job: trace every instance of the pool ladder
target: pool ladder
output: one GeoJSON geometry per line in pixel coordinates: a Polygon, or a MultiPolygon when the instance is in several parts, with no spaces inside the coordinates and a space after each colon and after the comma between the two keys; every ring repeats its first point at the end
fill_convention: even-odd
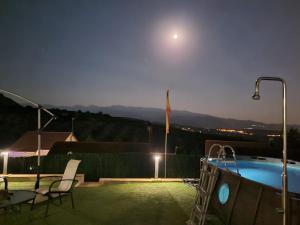
{"type": "Polygon", "coordinates": [[[187,225],[204,225],[206,220],[207,211],[211,197],[213,191],[219,174],[217,169],[220,162],[223,161],[225,164],[226,169],[228,162],[226,158],[226,150],[229,149],[231,150],[234,161],[236,168],[237,173],[239,174],[238,163],[237,165],[235,151],[231,146],[227,145],[214,144],[210,147],[208,156],[200,159],[200,177],[198,185],[195,186],[197,191],[193,208],[191,213],[190,218],[187,222],[187,225]],[[217,158],[213,158],[216,160],[216,167],[209,164],[210,158],[211,160],[212,153],[216,148],[216,146],[218,150],[216,153],[217,158]]]}

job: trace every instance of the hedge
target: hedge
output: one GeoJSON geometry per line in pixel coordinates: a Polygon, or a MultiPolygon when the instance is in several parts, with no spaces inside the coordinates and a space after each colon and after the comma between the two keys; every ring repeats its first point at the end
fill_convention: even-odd
{"type": "MultiPolygon", "coordinates": [[[[100,178],[150,178],[154,176],[154,162],[153,155],[140,153],[104,153],[100,154],[94,153],[87,153],[83,154],[75,154],[69,155],[55,154],[41,157],[41,173],[63,173],[67,162],[71,158],[78,159],[82,161],[77,172],[85,174],[85,180],[88,181],[98,180],[100,178]]],[[[172,178],[191,178],[199,177],[199,163],[200,155],[175,155],[171,154],[167,156],[167,177],[172,178]]],[[[28,157],[26,158],[9,158],[8,167],[8,173],[26,173],[36,173],[37,157],[28,157]]],[[[159,177],[164,177],[164,158],[162,157],[160,164],[160,170],[159,177]]],[[[1,160],[0,165],[2,171],[2,162],[1,160]]]]}

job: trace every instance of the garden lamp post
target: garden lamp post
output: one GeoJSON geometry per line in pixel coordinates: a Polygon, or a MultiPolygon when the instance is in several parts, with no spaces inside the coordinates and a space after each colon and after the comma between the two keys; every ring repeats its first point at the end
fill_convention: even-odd
{"type": "Polygon", "coordinates": [[[6,150],[5,152],[1,152],[1,154],[3,157],[3,174],[6,175],[7,174],[8,160],[8,154],[9,154],[6,150]]]}
{"type": "Polygon", "coordinates": [[[161,155],[154,155],[155,165],[155,174],[154,175],[156,176],[154,176],[156,180],[159,176],[159,162],[161,157],[159,156],[161,155]]]}

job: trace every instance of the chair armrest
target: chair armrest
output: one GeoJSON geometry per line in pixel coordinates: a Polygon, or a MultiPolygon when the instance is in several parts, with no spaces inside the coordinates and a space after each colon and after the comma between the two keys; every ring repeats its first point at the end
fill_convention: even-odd
{"type": "MultiPolygon", "coordinates": [[[[38,178],[40,179],[35,182],[37,183],[38,181],[39,185],[42,180],[46,180],[48,179],[48,180],[51,186],[51,184],[50,182],[53,182],[53,180],[56,181],[60,181],[62,178],[62,176],[56,175],[53,175],[49,176],[45,176],[38,178]],[[48,178],[57,178],[55,179],[50,179],[48,178]]],[[[45,185],[48,186],[49,186],[49,184],[45,185]]]]}
{"type": "Polygon", "coordinates": [[[40,179],[53,178],[60,178],[61,181],[62,176],[58,175],[54,175],[52,176],[43,176],[38,179],[42,180],[40,179]]]}
{"type": "Polygon", "coordinates": [[[73,189],[76,184],[77,182],[78,184],[78,180],[72,179],[59,179],[61,180],[56,180],[51,183],[49,187],[49,193],[62,192],[68,192],[73,189]],[[66,191],[51,191],[51,190],[53,187],[53,185],[59,182],[63,182],[61,181],[72,181],[72,184],[70,188],[66,191]]]}

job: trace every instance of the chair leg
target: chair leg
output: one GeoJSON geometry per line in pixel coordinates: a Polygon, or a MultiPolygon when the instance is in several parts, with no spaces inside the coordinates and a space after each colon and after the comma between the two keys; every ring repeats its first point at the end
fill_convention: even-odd
{"type": "Polygon", "coordinates": [[[62,204],[61,194],[59,192],[59,196],[60,204],[62,204]]]}
{"type": "Polygon", "coordinates": [[[33,210],[35,201],[35,198],[34,198],[31,203],[31,206],[29,216],[29,220],[30,224],[32,220],[32,212],[31,211],[33,210]]]}
{"type": "Polygon", "coordinates": [[[32,201],[31,206],[31,210],[33,210],[35,201],[35,197],[32,201]]]}
{"type": "Polygon", "coordinates": [[[72,191],[71,192],[70,194],[71,196],[72,208],[75,208],[74,203],[72,191]]]}
{"type": "Polygon", "coordinates": [[[45,213],[45,217],[49,216],[48,215],[48,213],[50,202],[51,200],[52,202],[52,199],[49,195],[48,197],[47,204],[45,213]]]}

